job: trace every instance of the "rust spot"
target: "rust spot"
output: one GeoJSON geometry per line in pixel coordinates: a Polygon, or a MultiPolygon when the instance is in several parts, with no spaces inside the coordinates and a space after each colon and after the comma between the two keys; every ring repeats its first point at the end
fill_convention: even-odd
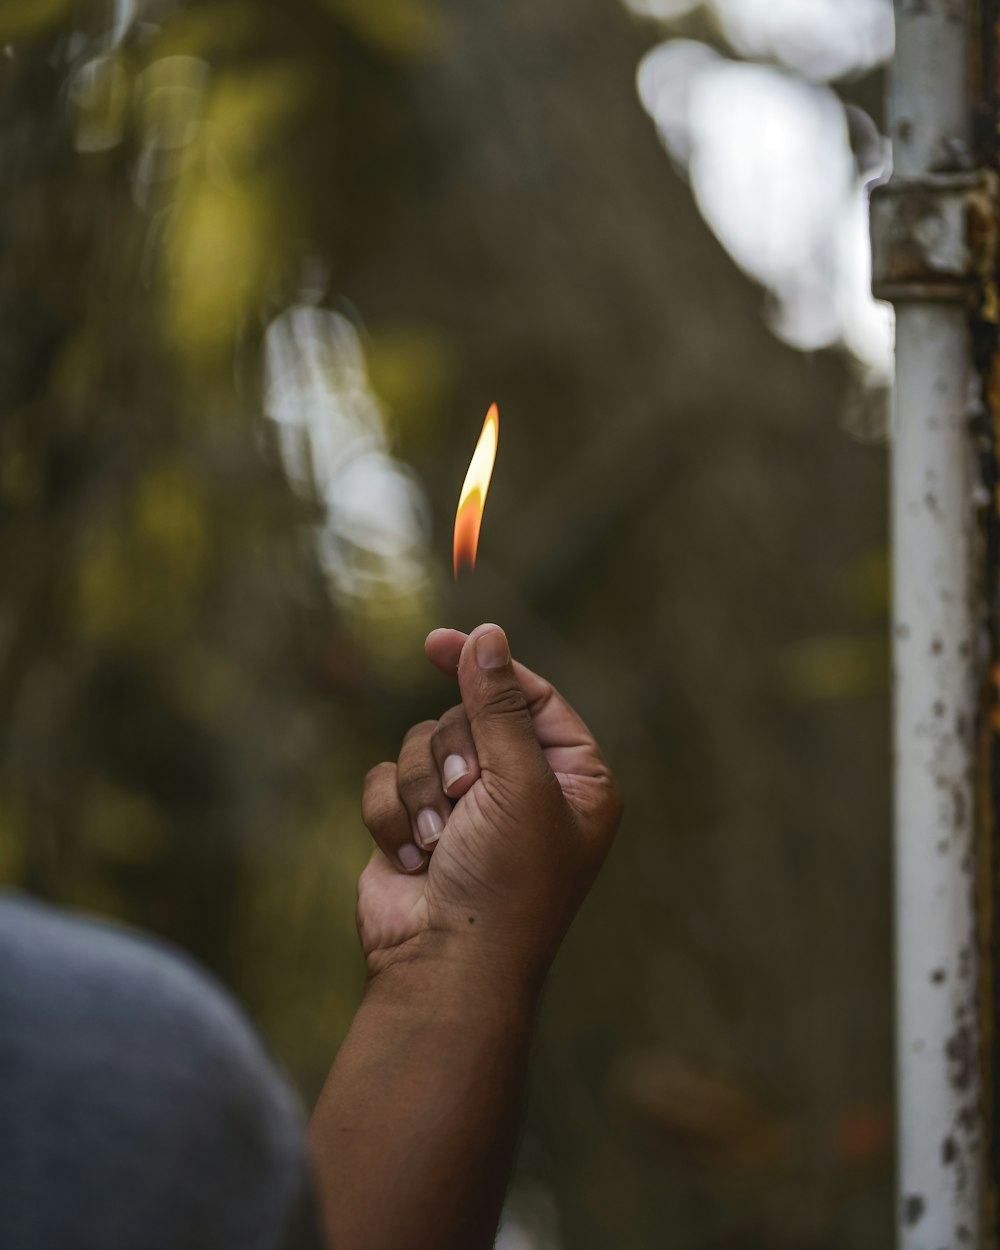
{"type": "Polygon", "coordinates": [[[903,1202],[903,1216],[905,1224],[909,1227],[915,1226],[921,1219],[925,1211],[926,1204],[922,1195],[914,1194],[906,1197],[903,1202]]]}
{"type": "Polygon", "coordinates": [[[945,1051],[949,1069],[949,1079],[956,1090],[964,1091],[970,1087],[973,1081],[975,1062],[975,1053],[973,1036],[969,1026],[962,1024],[946,1043],[945,1051]]]}
{"type": "Polygon", "coordinates": [[[949,1135],[944,1138],[942,1143],[941,1152],[942,1160],[945,1165],[951,1165],[956,1161],[958,1153],[958,1147],[953,1137],[949,1135]]]}
{"type": "Polygon", "coordinates": [[[965,1132],[972,1135],[978,1127],[978,1111],[976,1105],[961,1107],[957,1117],[958,1126],[965,1132]]]}

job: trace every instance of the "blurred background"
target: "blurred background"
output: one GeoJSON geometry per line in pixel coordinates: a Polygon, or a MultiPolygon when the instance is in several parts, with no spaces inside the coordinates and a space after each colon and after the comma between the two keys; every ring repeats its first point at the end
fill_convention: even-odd
{"type": "Polygon", "coordinates": [[[885,439],[892,325],[868,293],[867,192],[889,170],[881,126],[882,68],[892,49],[891,0],[3,0],[0,16],[0,880],[58,902],[143,926],[187,948],[238,994],[309,1105],[353,1013],[363,971],[353,928],[355,880],[369,853],[357,806],[365,769],[396,752],[406,727],[449,706],[455,691],[421,659],[428,627],[501,621],[522,660],[552,678],[593,725],[624,785],[628,811],[618,846],[554,970],[538,1039],[521,1160],[499,1243],[503,1250],[880,1250],[891,1241],[885,439]],[[501,443],[474,576],[452,584],[450,542],[457,495],[489,402],[500,403],[501,443]]]}

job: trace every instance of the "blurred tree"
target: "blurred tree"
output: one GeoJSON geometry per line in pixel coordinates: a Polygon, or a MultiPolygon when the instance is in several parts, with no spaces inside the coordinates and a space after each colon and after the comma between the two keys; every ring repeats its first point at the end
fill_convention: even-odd
{"type": "MultiPolygon", "coordinates": [[[[879,1126],[889,1087],[883,451],[848,439],[838,424],[855,389],[841,356],[795,354],[765,330],[758,291],[735,270],[701,220],[635,98],[634,67],[655,36],[611,0],[356,3],[352,0],[225,0],[118,7],[9,0],[0,27],[9,52],[0,59],[0,543],[0,862],[3,878],[64,902],[123,917],[180,941],[235,986],[310,1096],[348,1019],[359,976],[352,935],[354,877],[367,851],[355,808],[361,773],[453,693],[417,666],[428,603],[450,624],[502,619],[526,662],[552,676],[594,724],[622,776],[630,808],[620,846],[551,981],[515,1213],[551,1190],[565,1246],[881,1247],[889,1237],[888,1157],[879,1126]],[[266,417],[269,326],[303,306],[355,323],[367,367],[350,382],[385,423],[379,454],[395,446],[424,484],[437,537],[420,604],[345,591],[326,557],[320,447],[312,446],[313,492],[290,470],[288,427],[266,417]],[[500,456],[475,577],[447,589],[450,514],[484,410],[496,398],[502,413],[500,456]]],[[[332,422],[344,393],[329,388],[318,408],[332,422]]]]}
{"type": "MultiPolygon", "coordinates": [[[[259,405],[255,346],[268,308],[288,290],[307,201],[295,164],[304,154],[288,137],[303,116],[313,116],[310,153],[317,153],[324,62],[349,35],[312,5],[304,10],[323,43],[293,22],[282,45],[273,36],[287,27],[268,6],[217,4],[166,14],[162,28],[138,26],[117,46],[99,22],[103,6],[84,7],[69,24],[42,23],[2,61],[3,263],[0,269],[2,392],[0,523],[6,556],[0,579],[5,651],[0,687],[3,740],[3,858],[7,877],[66,903],[108,910],[174,938],[239,985],[247,936],[239,920],[247,883],[264,875],[258,865],[295,860],[302,877],[316,866],[293,833],[356,769],[349,736],[335,727],[359,714],[362,667],[331,609],[324,575],[304,535],[320,514],[318,505],[292,492],[259,405]],[[330,742],[343,743],[332,765],[330,742]]],[[[349,877],[363,843],[357,838],[343,870],[343,842],[330,870],[349,877]]]]}

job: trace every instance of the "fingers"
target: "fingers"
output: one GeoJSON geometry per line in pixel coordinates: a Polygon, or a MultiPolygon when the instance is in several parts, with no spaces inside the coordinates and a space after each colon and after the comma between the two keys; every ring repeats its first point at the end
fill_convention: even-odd
{"type": "Polygon", "coordinates": [[[410,815],[400,797],[397,784],[397,765],[383,762],[374,768],[366,775],[362,798],[362,819],[377,844],[390,861],[398,865],[405,873],[419,872],[427,861],[427,855],[415,844],[410,815]]]}
{"type": "MultiPolygon", "coordinates": [[[[596,745],[585,723],[548,681],[515,660],[512,668],[523,693],[533,720],[535,733],[551,766],[557,771],[572,771],[573,753],[581,749],[592,749],[596,745]]],[[[469,636],[457,630],[441,628],[430,632],[425,643],[425,652],[429,660],[447,676],[456,677],[460,658],[469,636]]]]}
{"type": "Polygon", "coordinates": [[[531,713],[515,673],[505,633],[497,626],[489,624],[477,627],[466,640],[458,660],[458,679],[464,708],[469,721],[479,763],[484,773],[491,772],[506,780],[518,783],[547,775],[549,770],[533,726],[531,713]]]}
{"type": "Polygon", "coordinates": [[[460,705],[451,709],[442,716],[432,734],[430,744],[433,756],[441,777],[444,792],[451,800],[457,800],[468,791],[481,774],[471,729],[464,707],[460,705]]]}
{"type": "Polygon", "coordinates": [[[430,850],[438,841],[450,814],[451,806],[445,793],[441,775],[431,743],[439,722],[427,721],[413,727],[404,738],[397,765],[396,785],[399,797],[408,814],[415,843],[424,850],[430,850]]]}
{"type": "MultiPolygon", "coordinates": [[[[446,628],[432,630],[425,642],[425,655],[445,676],[456,677],[461,653],[469,635],[457,630],[446,628]]],[[[529,706],[551,696],[553,689],[550,683],[515,660],[513,665],[515,673],[529,706]]]]}
{"type": "Polygon", "coordinates": [[[457,705],[437,721],[426,721],[413,727],[404,738],[397,764],[383,763],[372,769],[366,778],[362,798],[362,817],[382,853],[406,872],[417,872],[427,864],[428,856],[440,838],[452,809],[452,801],[464,795],[481,775],[471,729],[463,707],[457,705]]]}

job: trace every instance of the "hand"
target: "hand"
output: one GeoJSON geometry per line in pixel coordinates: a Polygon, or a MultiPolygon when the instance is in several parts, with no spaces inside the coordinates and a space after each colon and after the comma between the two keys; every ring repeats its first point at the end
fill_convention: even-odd
{"type": "Polygon", "coordinates": [[[457,675],[462,702],[436,722],[423,722],[406,735],[397,764],[382,763],[367,776],[363,800],[363,818],[378,846],[359,884],[359,927],[371,974],[434,945],[493,974],[536,988],[609,849],[623,806],[617,785],[588,728],[549,683],[511,659],[505,635],[496,625],[481,625],[467,637],[455,630],[435,630],[426,641],[427,657],[446,674],[457,675]]]}

